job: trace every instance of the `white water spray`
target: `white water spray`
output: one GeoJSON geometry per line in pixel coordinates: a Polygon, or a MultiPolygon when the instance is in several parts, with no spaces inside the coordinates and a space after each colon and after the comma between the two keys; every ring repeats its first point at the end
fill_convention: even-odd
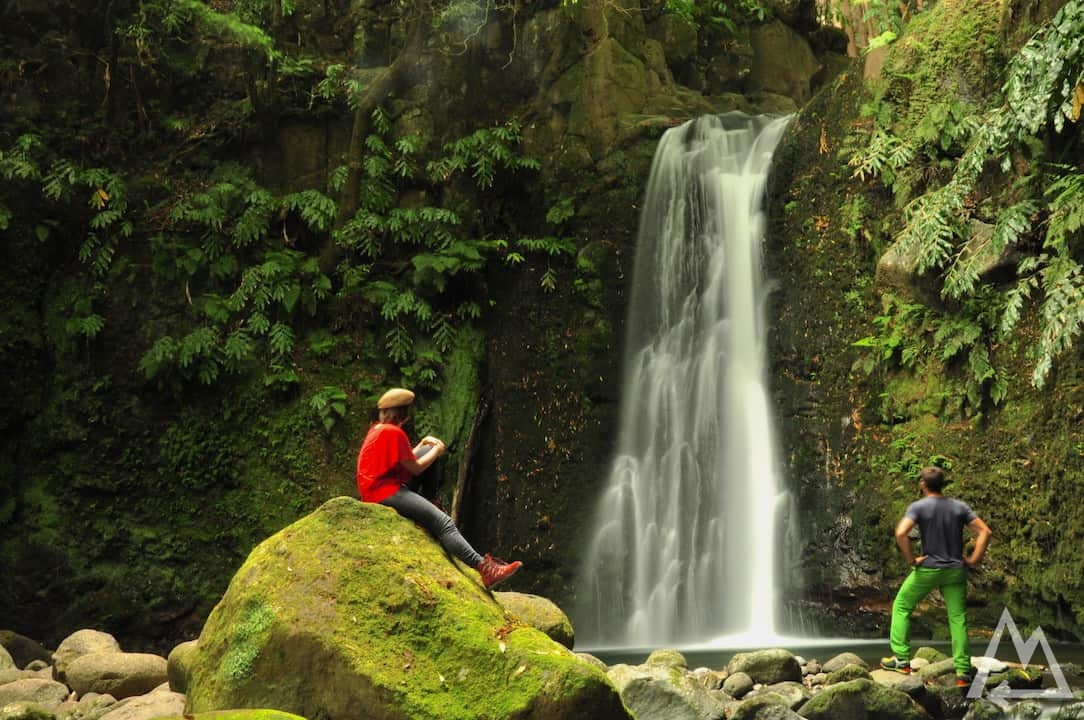
{"type": "Polygon", "coordinates": [[[763,196],[773,152],[790,119],[733,115],[700,118],[666,132],[654,158],[641,218],[630,305],[618,448],[598,511],[595,534],[580,574],[581,601],[576,614],[577,640],[590,647],[653,647],[706,642],[718,636],[768,640],[776,636],[777,517],[782,496],[766,379],[765,291],[761,268],[761,243],[765,230],[763,196]]]}

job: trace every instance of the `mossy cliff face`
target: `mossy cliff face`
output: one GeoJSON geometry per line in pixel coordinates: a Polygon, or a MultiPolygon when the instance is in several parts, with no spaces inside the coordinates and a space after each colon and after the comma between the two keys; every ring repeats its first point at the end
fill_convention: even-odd
{"type": "MultiPolygon", "coordinates": [[[[910,367],[883,368],[867,375],[870,349],[854,346],[861,338],[881,338],[876,353],[892,346],[892,326],[884,324],[891,307],[914,302],[944,312],[928,278],[877,276],[877,264],[906,220],[899,202],[877,181],[855,177],[846,160],[857,148],[855,138],[877,113],[894,119],[898,136],[919,141],[954,111],[976,116],[998,101],[1006,60],[1027,33],[1011,20],[1028,14],[999,2],[940,2],[915,18],[882,56],[855,65],[801,111],[777,155],[768,266],[779,287],[774,296],[773,380],[778,390],[785,460],[802,512],[796,519],[807,545],[796,562],[794,602],[819,615],[826,608],[846,628],[877,635],[885,631],[892,596],[906,573],[893,540],[893,527],[908,503],[917,498],[916,469],[934,463],[949,467],[948,494],[968,502],[992,527],[995,537],[982,571],[972,576],[972,626],[991,629],[1006,606],[1020,622],[1068,637],[1084,637],[1084,583],[1077,543],[1084,511],[1078,499],[1084,486],[1084,389],[1080,351],[1063,355],[1055,379],[1041,392],[1031,385],[1029,353],[1035,333],[1026,326],[1007,342],[993,344],[992,362],[1005,374],[1009,393],[1000,403],[968,408],[964,389],[967,369],[927,353],[910,367]]],[[[1000,197],[1017,178],[1012,174],[984,177],[984,197],[1000,197]]],[[[923,608],[921,622],[944,634],[943,611],[923,608]]]]}
{"type": "Polygon", "coordinates": [[[247,707],[274,707],[306,717],[347,718],[629,718],[617,693],[601,670],[505,612],[481,586],[477,573],[448,558],[432,537],[390,509],[345,498],[333,499],[255,548],[204,626],[192,666],[187,697],[190,712],[247,707]]]}
{"type": "MultiPolygon", "coordinates": [[[[182,42],[156,36],[154,52],[122,57],[142,69],[103,83],[102,59],[141,43],[65,0],[52,0],[38,8],[11,6],[12,22],[0,40],[0,69],[12,110],[0,120],[0,146],[6,149],[24,132],[38,133],[48,150],[124,177],[136,226],[102,276],[78,258],[88,232],[86,202],[73,200],[74,211],[45,201],[39,184],[4,186],[2,201],[16,219],[4,230],[0,358],[5,392],[0,393],[0,574],[11,579],[11,591],[0,596],[0,616],[48,645],[85,625],[106,628],[129,646],[163,651],[197,632],[252,546],[330,497],[353,493],[356,450],[372,417],[372,402],[386,386],[417,382],[388,360],[379,306],[352,296],[295,322],[296,346],[273,372],[255,362],[208,386],[182,374],[147,378],[139,361],[162,336],[182,337],[205,320],[192,306],[197,287],[178,268],[162,274],[152,242],[162,219],[230,162],[244,164],[261,187],[280,192],[329,188],[333,170],[344,165],[354,119],[346,103],[316,100],[321,67],[359,60],[350,77],[365,87],[392,63],[406,39],[406,23],[393,7],[301,2],[268,33],[278,50],[314,61],[273,78],[265,56],[194,20],[182,42]],[[344,414],[319,412],[316,394],[327,387],[343,391],[344,414]],[[93,312],[104,322],[98,335],[82,336],[69,325],[93,312]],[[18,68],[41,67],[33,79],[18,68]]],[[[461,334],[419,395],[413,435],[430,432],[448,441],[452,451],[423,485],[448,505],[461,478],[462,525],[479,548],[528,560],[516,586],[566,600],[612,441],[624,306],[640,198],[656,140],[664,128],[709,110],[797,107],[810,78],[796,80],[794,98],[770,92],[748,79],[756,61],[752,29],[698,31],[661,10],[593,1],[492,14],[474,36],[434,33],[409,68],[408,82],[384,104],[394,132],[419,132],[434,147],[513,117],[523,126],[523,153],[541,161],[538,173],[502,178],[483,204],[465,192],[451,203],[467,222],[500,217],[499,237],[558,235],[574,239],[575,253],[496,267],[482,278],[484,319],[461,334]],[[548,209],[565,201],[572,213],[558,228],[545,220],[548,209]]],[[[772,28],[787,44],[808,61],[808,44],[797,32],[772,28]]],[[[307,254],[324,239],[301,234],[282,242],[307,254]]],[[[153,13],[123,20],[143,33],[157,20],[153,13]]]]}

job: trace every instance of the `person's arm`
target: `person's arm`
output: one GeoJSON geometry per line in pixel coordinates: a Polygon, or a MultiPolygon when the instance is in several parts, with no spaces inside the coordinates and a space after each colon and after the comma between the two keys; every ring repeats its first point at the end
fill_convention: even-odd
{"type": "Polygon", "coordinates": [[[445,450],[445,446],[443,442],[437,438],[430,436],[426,436],[414,449],[414,453],[417,453],[424,448],[431,448],[419,458],[413,456],[400,459],[399,463],[413,476],[419,475],[441,456],[445,450]]]}
{"type": "Polygon", "coordinates": [[[975,546],[969,557],[965,558],[964,562],[967,567],[975,567],[982,561],[989,543],[992,537],[992,531],[981,518],[975,517],[967,526],[975,535],[975,546]]]}
{"type": "Polygon", "coordinates": [[[909,535],[910,531],[914,528],[915,522],[912,518],[905,516],[900,519],[896,527],[895,534],[896,545],[900,548],[905,562],[910,566],[915,566],[922,562],[928,556],[924,555],[916,557],[913,552],[909,535]]]}

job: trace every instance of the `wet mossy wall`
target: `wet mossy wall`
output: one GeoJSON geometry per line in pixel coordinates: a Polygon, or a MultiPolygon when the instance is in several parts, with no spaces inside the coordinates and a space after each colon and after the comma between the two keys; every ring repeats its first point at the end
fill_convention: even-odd
{"type": "MultiPolygon", "coordinates": [[[[1036,318],[1023,322],[1013,337],[994,346],[991,360],[1006,376],[1009,391],[1003,401],[968,409],[961,400],[966,367],[934,357],[906,368],[867,373],[862,367],[870,351],[857,341],[883,332],[878,324],[895,302],[941,302],[917,281],[912,293],[877,280],[875,266],[904,223],[904,205],[878,182],[856,176],[846,164],[856,131],[868,126],[876,112],[891,113],[901,137],[930,131],[924,119],[951,104],[965,103],[975,115],[995,101],[1005,62],[1026,35],[1008,16],[1023,10],[994,3],[941,3],[914,19],[888,54],[879,75],[865,72],[870,64],[860,60],[803,109],[779,151],[773,181],[774,224],[767,253],[769,272],[774,278],[773,376],[779,401],[782,444],[791,484],[802,512],[790,521],[799,525],[805,545],[790,571],[790,583],[805,590],[789,599],[794,617],[804,613],[828,628],[877,636],[887,632],[887,614],[894,591],[906,573],[893,540],[893,528],[909,502],[919,497],[914,473],[923,465],[938,464],[949,468],[948,494],[966,500],[995,532],[984,566],[972,575],[969,611],[975,631],[991,630],[1003,608],[1056,636],[1080,638],[1084,625],[1084,564],[1078,552],[1084,483],[1084,387],[1080,349],[1065,354],[1049,387],[1039,391],[1031,384],[1029,350],[1035,343],[1036,318]]],[[[935,601],[920,610],[920,627],[946,638],[944,613],[935,601]]],[[[1015,181],[1011,173],[985,184],[982,191],[996,197],[1015,181]]]]}

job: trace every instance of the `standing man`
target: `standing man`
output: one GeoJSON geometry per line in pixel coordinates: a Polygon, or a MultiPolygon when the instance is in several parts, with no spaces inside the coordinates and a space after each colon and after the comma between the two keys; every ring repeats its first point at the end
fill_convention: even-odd
{"type": "Polygon", "coordinates": [[[919,487],[922,497],[909,505],[896,527],[895,538],[906,562],[914,568],[897,593],[892,609],[890,643],[893,656],[881,660],[881,668],[903,673],[911,673],[910,616],[917,605],[934,589],[940,590],[945,604],[951,636],[952,651],[958,687],[969,687],[973,681],[966,617],[967,572],[981,562],[993,533],[966,503],[941,494],[946,483],[943,469],[936,467],[925,467],[919,473],[919,487]],[[975,535],[975,546],[969,557],[964,557],[963,529],[966,525],[975,535]],[[922,554],[915,557],[909,535],[916,523],[920,529],[922,554]]]}

